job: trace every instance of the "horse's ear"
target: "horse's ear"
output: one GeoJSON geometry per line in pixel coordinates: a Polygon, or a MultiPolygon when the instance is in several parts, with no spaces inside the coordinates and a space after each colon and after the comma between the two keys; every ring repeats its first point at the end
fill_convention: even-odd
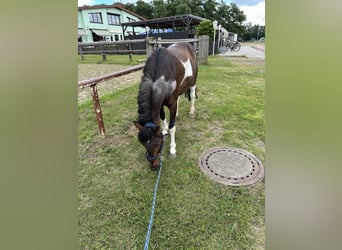
{"type": "Polygon", "coordinates": [[[142,130],[143,128],[143,126],[137,121],[133,121],[134,124],[138,130],[142,130]]]}

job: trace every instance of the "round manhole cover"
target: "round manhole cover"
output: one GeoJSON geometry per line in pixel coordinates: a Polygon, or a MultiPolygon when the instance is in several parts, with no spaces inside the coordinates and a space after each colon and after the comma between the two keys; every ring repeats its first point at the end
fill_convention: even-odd
{"type": "Polygon", "coordinates": [[[202,171],[211,179],[215,181],[225,185],[238,186],[244,186],[253,184],[258,182],[262,180],[264,176],[264,170],[263,166],[259,160],[252,154],[244,150],[236,148],[224,147],[214,147],[201,154],[199,160],[199,164],[202,171]]]}

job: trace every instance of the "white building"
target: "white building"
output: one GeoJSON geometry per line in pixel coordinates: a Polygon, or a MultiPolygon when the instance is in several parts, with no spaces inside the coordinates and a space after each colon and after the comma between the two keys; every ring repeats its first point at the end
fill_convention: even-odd
{"type": "MultiPolygon", "coordinates": [[[[124,40],[124,36],[127,36],[133,32],[132,28],[125,29],[125,34],[123,34],[123,30],[121,24],[122,23],[140,21],[144,21],[146,19],[124,8],[122,4],[114,4],[112,5],[104,5],[86,6],[78,7],[78,41],[81,42],[110,41],[124,40]]],[[[135,29],[136,34],[145,31],[144,27],[139,29],[135,29]]]]}

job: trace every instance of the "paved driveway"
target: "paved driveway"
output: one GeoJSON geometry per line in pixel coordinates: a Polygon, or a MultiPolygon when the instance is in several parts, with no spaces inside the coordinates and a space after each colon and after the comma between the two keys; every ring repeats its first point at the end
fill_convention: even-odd
{"type": "Polygon", "coordinates": [[[249,58],[265,59],[265,47],[263,43],[263,45],[257,44],[241,44],[241,49],[237,52],[232,51],[228,50],[225,52],[220,53],[220,55],[225,56],[245,56],[249,58]]]}

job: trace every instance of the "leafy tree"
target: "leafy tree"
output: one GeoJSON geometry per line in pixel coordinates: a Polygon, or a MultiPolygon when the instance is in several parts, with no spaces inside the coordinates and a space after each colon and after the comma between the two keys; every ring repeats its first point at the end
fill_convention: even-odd
{"type": "Polygon", "coordinates": [[[209,36],[209,40],[213,40],[214,35],[214,31],[212,22],[208,20],[207,20],[200,22],[196,29],[196,35],[199,36],[203,35],[207,35],[209,36]]]}
{"type": "Polygon", "coordinates": [[[167,10],[167,4],[162,0],[153,0],[151,4],[152,6],[153,11],[152,11],[154,19],[155,18],[157,18],[166,17],[168,13],[167,10]]]}
{"type": "Polygon", "coordinates": [[[242,23],[246,20],[246,17],[244,13],[238,7],[235,3],[231,3],[230,5],[227,5],[222,1],[218,8],[217,12],[218,16],[217,19],[218,23],[222,25],[225,29],[229,31],[229,32],[236,33],[241,37],[244,32],[244,27],[242,23]]]}
{"type": "Polygon", "coordinates": [[[134,12],[141,16],[145,17],[147,19],[152,19],[154,18],[153,13],[153,8],[150,4],[143,1],[144,0],[139,0],[136,2],[135,9],[134,7],[135,11],[134,12]]]}
{"type": "Polygon", "coordinates": [[[203,3],[203,11],[204,15],[201,17],[203,17],[210,20],[217,20],[218,17],[217,12],[217,7],[218,3],[214,0],[205,0],[203,3]]]}
{"type": "Polygon", "coordinates": [[[135,4],[131,3],[128,3],[124,5],[124,9],[125,7],[126,9],[136,13],[135,10],[135,4]]]}
{"type": "Polygon", "coordinates": [[[204,4],[203,0],[188,0],[188,6],[190,7],[191,11],[190,13],[197,16],[204,17],[205,14],[203,6],[204,4]]]}
{"type": "Polygon", "coordinates": [[[255,25],[251,26],[253,25],[250,23],[249,23],[245,25],[245,31],[242,37],[244,41],[254,40],[258,40],[263,37],[265,37],[265,26],[255,25]]]}
{"type": "Polygon", "coordinates": [[[188,4],[188,1],[184,0],[167,0],[167,10],[168,14],[167,16],[179,15],[191,13],[191,10],[188,4]]]}
{"type": "Polygon", "coordinates": [[[126,3],[124,7],[148,19],[158,18],[177,15],[190,14],[196,15],[212,21],[217,20],[224,28],[230,32],[237,33],[239,37],[242,37],[245,32],[245,26],[241,24],[247,19],[245,15],[234,2],[228,5],[222,0],[219,3],[214,0],[154,0],[149,4],[142,0],[138,0],[135,4],[126,3]]]}

